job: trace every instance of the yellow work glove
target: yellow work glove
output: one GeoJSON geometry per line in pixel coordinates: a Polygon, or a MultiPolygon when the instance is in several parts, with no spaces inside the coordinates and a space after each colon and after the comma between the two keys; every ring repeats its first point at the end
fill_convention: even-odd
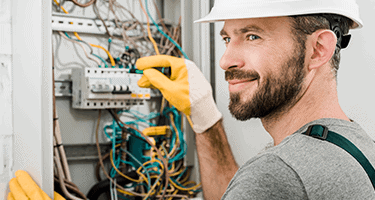
{"type": "MultiPolygon", "coordinates": [[[[51,200],[51,199],[33,180],[28,173],[22,170],[19,170],[15,172],[16,178],[12,178],[9,182],[10,193],[8,195],[7,200],[51,200]]],[[[54,199],[57,200],[66,200],[56,192],[54,194],[54,199]]]]}
{"type": "Polygon", "coordinates": [[[164,55],[159,55],[155,56],[145,57],[138,59],[136,66],[139,70],[143,70],[143,76],[138,82],[139,87],[155,88],[159,89],[165,98],[167,100],[180,111],[191,117],[193,124],[193,130],[197,133],[201,133],[214,125],[217,121],[221,119],[222,115],[217,108],[212,96],[212,90],[211,86],[197,66],[191,61],[181,58],[164,55]],[[171,74],[170,78],[167,77],[159,71],[152,67],[171,67],[171,74]]]}

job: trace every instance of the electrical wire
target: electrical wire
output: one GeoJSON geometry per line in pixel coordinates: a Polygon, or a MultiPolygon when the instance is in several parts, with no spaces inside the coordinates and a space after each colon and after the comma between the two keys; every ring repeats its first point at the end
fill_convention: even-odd
{"type": "MultiPolygon", "coordinates": [[[[137,183],[141,182],[141,180],[137,180],[130,177],[124,174],[120,171],[118,169],[115,165],[113,161],[113,157],[111,155],[110,157],[110,161],[112,166],[116,171],[116,172],[125,178],[132,181],[137,183]]],[[[112,151],[111,149],[110,154],[112,154],[113,150],[112,151]]]]}
{"type": "Polygon", "coordinates": [[[76,197],[72,195],[68,192],[66,187],[65,186],[63,178],[63,174],[62,167],[60,163],[57,159],[58,158],[54,157],[55,165],[57,169],[58,173],[59,180],[61,187],[62,185],[61,189],[63,190],[64,195],[66,195],[69,199],[78,200],[83,200],[80,198],[76,197]]]}
{"type": "Polygon", "coordinates": [[[97,63],[97,64],[100,68],[100,62],[95,59],[94,59],[88,55],[87,51],[86,50],[82,44],[72,39],[68,38],[65,34],[60,31],[58,31],[61,36],[65,38],[65,39],[77,44],[81,46],[87,58],[97,63]]]}
{"type": "MultiPolygon", "coordinates": [[[[149,12],[147,0],[145,0],[145,4],[147,12],[146,14],[147,14],[153,23],[161,34],[163,35],[169,40],[179,49],[186,59],[189,59],[186,53],[182,50],[181,46],[177,43],[171,38],[163,31],[161,30],[159,26],[154,20],[149,12]]],[[[141,6],[144,9],[142,5],[142,3],[141,6]]],[[[140,2],[141,3],[141,0],[139,0],[140,2]]]]}
{"type": "MultiPolygon", "coordinates": [[[[147,28],[148,36],[154,47],[155,51],[157,55],[160,55],[160,52],[159,51],[156,43],[152,36],[150,28],[149,16],[147,12],[143,6],[142,2],[143,1],[139,0],[140,5],[142,9],[146,16],[147,22],[147,28]]],[[[147,6],[147,1],[146,4],[147,6]]]]}
{"type": "MultiPolygon", "coordinates": [[[[95,134],[97,150],[100,164],[103,172],[108,179],[113,181],[113,180],[108,174],[105,169],[104,165],[100,148],[99,141],[99,128],[101,117],[101,110],[99,110],[99,112],[98,116],[96,129],[95,134]]],[[[144,195],[135,192],[129,191],[128,191],[120,185],[116,184],[117,190],[123,192],[121,193],[125,193],[129,195],[136,196],[142,196],[144,195]]]]}
{"type": "Polygon", "coordinates": [[[176,125],[175,125],[173,116],[170,112],[170,116],[172,127],[174,128],[175,132],[177,138],[176,143],[173,148],[169,153],[168,156],[169,158],[172,157],[172,156],[176,151],[178,145],[180,144],[179,135],[178,136],[179,131],[177,129],[176,125]]]}
{"type": "Polygon", "coordinates": [[[126,150],[122,148],[120,149],[123,151],[127,154],[140,165],[139,169],[137,170],[136,170],[139,175],[141,173],[138,173],[138,170],[142,168],[144,169],[147,175],[147,178],[148,182],[146,182],[150,185],[148,186],[151,187],[150,184],[151,184],[151,180],[148,170],[143,166],[146,164],[142,164],[136,157],[126,150]]]}
{"type": "Polygon", "coordinates": [[[83,4],[78,2],[77,0],[68,0],[71,1],[76,5],[80,6],[81,7],[87,7],[93,4],[96,0],[91,0],[88,2],[83,4]]]}
{"type": "MultiPolygon", "coordinates": [[[[108,174],[105,169],[104,164],[102,158],[101,152],[99,144],[99,127],[101,116],[101,110],[99,110],[95,134],[97,150],[100,164],[103,171],[105,175],[109,180],[113,180],[108,174]]],[[[125,188],[117,184],[115,184],[117,188],[117,191],[130,196],[139,196],[143,197],[147,194],[142,194],[135,192],[126,190],[125,188]]],[[[187,199],[189,198],[185,195],[177,195],[179,194],[174,195],[170,195],[165,193],[165,191],[167,187],[164,187],[163,193],[160,195],[156,195],[159,199],[163,199],[165,197],[184,198],[187,199]]],[[[164,159],[162,158],[161,157],[162,162],[165,168],[167,162],[162,160],[164,159]]],[[[120,120],[119,120],[118,116],[114,115],[119,122],[123,124],[124,123],[120,120]]],[[[168,172],[165,173],[166,179],[169,179],[168,172]]],[[[168,182],[167,180],[165,185],[167,186],[169,181],[168,182]]],[[[151,143],[153,147],[153,145],[148,139],[147,141],[151,143]]],[[[138,129],[137,132],[139,132],[141,133],[138,129]]],[[[158,154],[160,155],[160,151],[158,154]]]]}
{"type": "MultiPolygon", "coordinates": [[[[111,181],[111,188],[116,187],[118,191],[126,195],[133,196],[141,196],[145,199],[157,197],[161,199],[168,198],[189,198],[185,195],[178,195],[179,191],[188,191],[191,195],[196,186],[188,188],[184,187],[186,182],[177,180],[184,175],[184,180],[189,177],[185,175],[186,167],[182,167],[182,162],[180,159],[184,157],[186,145],[182,139],[181,122],[180,114],[169,114],[173,132],[175,132],[174,136],[172,149],[169,153],[164,146],[164,143],[158,147],[147,137],[137,128],[139,123],[145,123],[151,125],[148,121],[150,116],[142,116],[135,113],[130,113],[137,119],[133,121],[125,123],[121,121],[117,114],[109,110],[115,121],[123,134],[126,132],[148,143],[152,148],[151,158],[148,162],[142,163],[134,157],[133,160],[138,163],[140,167],[136,170],[139,176],[139,182],[138,186],[134,185],[136,191],[141,191],[142,193],[127,190],[116,183],[107,173],[104,167],[103,163],[105,156],[102,159],[98,139],[98,131],[101,112],[99,112],[96,134],[99,159],[99,164],[107,178],[111,181]],[[143,186],[145,181],[148,185],[148,190],[145,191],[143,186]],[[171,156],[175,160],[168,161],[171,156]],[[185,188],[185,190],[178,189],[177,187],[185,188]],[[160,175],[151,175],[148,173],[158,174],[160,175]],[[164,158],[168,155],[168,159],[164,158]],[[133,131],[138,134],[132,133],[133,131]],[[175,180],[175,176],[178,176],[175,180]]],[[[108,156],[115,171],[120,174],[119,166],[122,162],[129,166],[124,155],[132,155],[128,152],[122,156],[116,153],[116,149],[120,144],[124,145],[126,140],[124,136],[117,136],[118,132],[114,128],[112,136],[113,149],[109,152],[108,156]]],[[[149,38],[153,45],[156,53],[160,54],[158,47],[155,41],[152,37],[149,19],[150,15],[148,11],[147,1],[145,0],[147,12],[140,1],[142,8],[148,20],[147,29],[149,38]]],[[[172,36],[163,22],[163,27],[170,36],[167,41],[170,41],[178,38],[178,28],[173,30],[172,36]]],[[[164,46],[162,50],[168,53],[174,53],[175,47],[165,43],[169,46],[164,46]]],[[[110,10],[115,14],[114,8],[117,6],[117,2],[112,0],[108,0],[110,10]]],[[[109,50],[101,47],[109,56],[112,67],[116,64],[111,57],[109,50]]],[[[81,39],[77,33],[74,33],[79,41],[88,44],[81,39]]],[[[125,30],[124,23],[120,24],[116,19],[117,26],[121,26],[125,30]]],[[[160,28],[151,17],[153,22],[160,32],[160,28]]],[[[113,198],[116,198],[117,193],[112,193],[113,198]]],[[[138,23],[134,23],[131,27],[136,27],[138,23]]],[[[90,43],[89,46],[100,48],[90,43]]],[[[85,51],[87,57],[87,52],[83,46],[81,46],[85,51]]],[[[120,149],[125,150],[126,146],[120,149]]],[[[123,40],[125,34],[123,30],[123,40]]],[[[98,13],[101,12],[97,8],[98,13]]],[[[92,56],[92,48],[90,48],[92,56]]],[[[105,63],[104,59],[100,59],[105,63]]],[[[102,20],[105,27],[104,20],[102,20]]],[[[189,123],[192,124],[190,119],[189,123]]],[[[166,147],[170,150],[169,146],[166,147]]]]}
{"type": "MultiPolygon", "coordinates": [[[[78,188],[74,183],[70,182],[66,179],[63,179],[66,189],[68,189],[72,191],[77,194],[84,199],[86,199],[86,197],[82,192],[77,189],[78,188]]],[[[54,179],[55,182],[59,182],[59,178],[55,176],[54,179]]],[[[56,191],[56,188],[55,189],[56,191]]]]}
{"type": "MultiPolygon", "coordinates": [[[[124,124],[121,120],[116,114],[117,113],[113,113],[109,110],[113,115],[118,123],[120,123],[124,125],[126,127],[134,129],[137,132],[143,137],[144,137],[144,141],[145,139],[156,151],[159,156],[159,159],[161,159],[163,164],[164,164],[164,168],[167,169],[168,169],[168,163],[164,157],[163,158],[162,154],[158,148],[145,136],[142,132],[135,128],[128,125],[124,124]]],[[[169,172],[166,169],[165,173],[165,186],[167,186],[169,182],[169,172]]],[[[161,200],[164,197],[165,193],[167,187],[165,187],[163,192],[160,198],[161,200]]]]}
{"type": "Polygon", "coordinates": [[[171,182],[173,186],[180,190],[184,191],[195,190],[201,186],[201,183],[198,184],[194,186],[189,188],[185,188],[180,186],[170,178],[170,182],[171,182]]]}
{"type": "MultiPolygon", "coordinates": [[[[92,47],[100,48],[100,49],[104,50],[107,54],[110,60],[112,67],[115,67],[116,65],[116,64],[112,56],[109,51],[104,48],[104,47],[97,45],[89,43],[92,47]]],[[[66,14],[70,14],[56,1],[58,0],[54,0],[54,1],[58,7],[59,6],[66,14]]],[[[75,33],[74,31],[74,34],[77,38],[78,40],[82,40],[76,31],[75,33]]]]}
{"type": "Polygon", "coordinates": [[[108,50],[101,46],[93,44],[90,44],[91,46],[99,48],[106,52],[109,57],[111,64],[113,68],[117,65],[116,64],[112,56],[108,50]]]}
{"type": "Polygon", "coordinates": [[[194,127],[193,123],[190,117],[191,116],[186,115],[186,117],[192,129],[194,127]]]}

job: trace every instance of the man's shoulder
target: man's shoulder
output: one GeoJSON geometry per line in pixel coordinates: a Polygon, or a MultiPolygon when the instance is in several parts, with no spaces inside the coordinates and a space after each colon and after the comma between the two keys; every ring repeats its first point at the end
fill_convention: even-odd
{"type": "Polygon", "coordinates": [[[266,154],[259,155],[251,159],[239,169],[235,176],[230,183],[226,192],[223,197],[223,199],[308,199],[302,183],[297,173],[290,167],[277,155],[269,153],[264,153],[266,154]]]}
{"type": "Polygon", "coordinates": [[[273,155],[279,158],[297,174],[306,190],[307,194],[310,199],[316,199],[327,198],[336,199],[344,196],[356,199],[360,197],[366,198],[370,195],[374,195],[374,190],[368,177],[358,162],[349,154],[341,148],[329,142],[311,137],[303,134],[311,124],[320,124],[326,126],[330,130],[345,137],[358,147],[375,167],[375,146],[373,141],[357,123],[334,119],[320,119],[306,125],[295,133],[287,138],[277,146],[270,148],[257,156],[261,157],[273,155]]]}

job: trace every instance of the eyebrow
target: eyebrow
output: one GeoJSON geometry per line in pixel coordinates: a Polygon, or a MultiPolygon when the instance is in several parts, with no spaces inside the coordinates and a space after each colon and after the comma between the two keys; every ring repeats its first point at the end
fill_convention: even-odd
{"type": "MultiPolygon", "coordinates": [[[[234,34],[237,35],[246,33],[250,31],[253,31],[263,33],[264,31],[263,29],[255,25],[249,25],[245,27],[238,30],[234,30],[234,34]]],[[[224,28],[220,31],[220,35],[222,36],[224,35],[228,35],[228,34],[224,29],[224,28]]]]}

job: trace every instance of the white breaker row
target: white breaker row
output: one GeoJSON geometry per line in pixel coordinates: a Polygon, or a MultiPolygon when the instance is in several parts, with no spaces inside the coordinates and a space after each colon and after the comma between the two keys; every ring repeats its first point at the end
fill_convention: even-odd
{"type": "Polygon", "coordinates": [[[112,68],[78,68],[72,70],[72,76],[71,76],[73,84],[72,91],[73,100],[72,107],[78,109],[97,109],[120,108],[125,108],[132,105],[143,105],[144,101],[151,98],[151,89],[147,88],[141,88],[137,85],[137,81],[141,78],[142,74],[138,74],[128,73],[128,69],[112,68]]]}

